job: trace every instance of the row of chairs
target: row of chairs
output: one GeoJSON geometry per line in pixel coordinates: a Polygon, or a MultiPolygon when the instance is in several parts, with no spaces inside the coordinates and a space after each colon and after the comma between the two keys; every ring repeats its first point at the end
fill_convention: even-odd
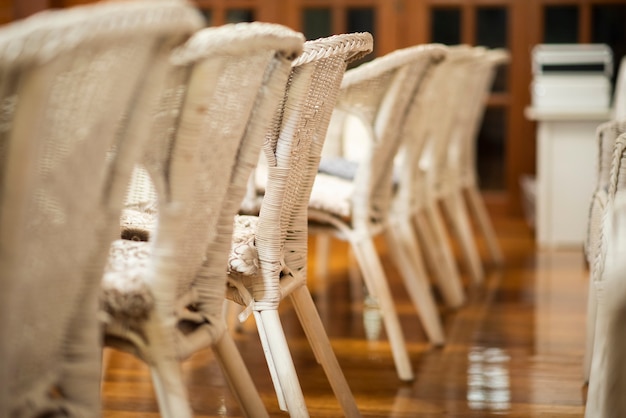
{"type": "Polygon", "coordinates": [[[179,362],[201,349],[211,347],[245,416],[268,416],[225,323],[224,296],[242,306],[241,320],[253,313],[281,408],[298,417],[309,416],[278,314],[279,302],[289,296],[319,363],[323,368],[345,416],[359,416],[358,408],[333,352],[306,284],[308,232],[339,234],[350,241],[370,294],[380,305],[400,380],[414,377],[393,300],[372,238],[384,233],[430,340],[438,346],[446,341],[421,256],[421,246],[449,306],[459,307],[465,296],[438,206],[444,201],[475,282],[481,282],[482,268],[471,232],[464,196],[477,214],[496,262],[502,258],[475,185],[473,143],[495,67],[508,57],[502,52],[479,48],[426,45],[399,50],[347,71],[347,65],[372,51],[373,39],[368,33],[346,34],[305,42],[302,35],[279,25],[254,23],[205,28],[198,12],[182,1],[166,0],[156,3],[137,1],[93,5],[40,14],[0,30],[0,55],[2,114],[0,157],[0,376],[0,416],[34,416],[43,415],[98,416],[102,334],[107,345],[136,354],[150,366],[162,416],[192,417],[179,362]],[[405,226],[415,220],[417,234],[405,226]]]}
{"type": "Polygon", "coordinates": [[[478,190],[473,149],[485,102],[496,67],[509,59],[506,51],[460,46],[422,45],[393,52],[347,72],[330,128],[319,174],[313,188],[309,206],[310,232],[325,237],[317,242],[318,271],[325,272],[328,235],[332,234],[349,242],[367,289],[380,308],[400,379],[411,380],[413,375],[401,328],[375,242],[377,235],[387,240],[390,254],[420,317],[422,325],[431,344],[444,345],[445,337],[437,305],[432,292],[425,264],[429,265],[448,307],[457,308],[465,302],[465,292],[441,208],[445,210],[467,260],[467,269],[476,284],[481,284],[484,274],[471,223],[479,225],[490,250],[491,263],[501,264],[502,257],[493,229],[478,190]],[[475,221],[471,217],[466,207],[471,208],[475,221]]]}

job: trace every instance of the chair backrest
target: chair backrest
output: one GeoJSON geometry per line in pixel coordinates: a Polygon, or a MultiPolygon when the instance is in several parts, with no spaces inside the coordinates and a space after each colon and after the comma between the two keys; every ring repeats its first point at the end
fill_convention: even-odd
{"type": "Polygon", "coordinates": [[[165,116],[167,129],[156,123],[152,138],[156,140],[147,151],[143,162],[154,184],[158,200],[158,219],[155,234],[150,240],[152,250],[151,267],[144,279],[158,304],[166,312],[177,313],[178,320],[184,319],[192,311],[201,318],[200,325],[211,325],[195,328],[177,341],[177,357],[183,358],[215,341],[225,330],[222,309],[225,292],[225,275],[231,239],[233,218],[245,193],[246,181],[255,165],[275,111],[283,97],[292,62],[301,52],[304,41],[303,35],[280,25],[256,22],[227,25],[201,30],[173,54],[172,60],[176,65],[193,68],[186,79],[179,79],[163,97],[163,107],[160,113],[165,116]],[[180,116],[173,131],[167,115],[177,115],[181,105],[180,116]]]}
{"type": "Polygon", "coordinates": [[[280,300],[279,277],[288,280],[290,276],[302,280],[306,279],[308,224],[307,208],[328,126],[337,98],[342,79],[348,63],[370,53],[373,47],[373,38],[368,32],[337,35],[306,42],[301,56],[295,60],[281,107],[275,116],[273,124],[263,148],[268,168],[268,178],[265,194],[259,215],[258,229],[256,235],[256,244],[263,281],[253,292],[256,307],[260,309],[266,306],[270,309],[276,308],[280,300]]]}
{"type": "Polygon", "coordinates": [[[427,129],[428,134],[422,139],[424,148],[420,156],[419,168],[427,180],[429,187],[434,188],[441,186],[446,177],[451,144],[461,143],[463,132],[458,130],[461,120],[466,119],[468,102],[472,102],[477,99],[469,87],[474,82],[473,75],[477,70],[477,62],[485,52],[481,49],[469,47],[463,45],[450,48],[445,61],[435,69],[428,92],[424,97],[422,109],[423,114],[421,123],[427,125],[422,129],[427,129]]]}
{"type": "MultiPolygon", "coordinates": [[[[346,134],[334,126],[349,121],[349,117],[359,117],[367,135],[358,137],[359,147],[366,151],[359,157],[359,163],[355,177],[355,191],[353,196],[352,209],[353,223],[367,224],[385,219],[391,202],[394,159],[403,140],[401,129],[405,122],[409,105],[430,67],[441,60],[445,54],[445,47],[433,44],[416,46],[395,51],[346,72],[338,101],[337,110],[333,116],[333,133],[346,134]]],[[[344,156],[351,159],[348,150],[344,156]]],[[[347,137],[351,136],[348,127],[347,137]]]]}
{"type": "Polygon", "coordinates": [[[0,257],[0,338],[4,352],[0,358],[0,379],[9,398],[0,400],[7,411],[0,411],[1,416],[31,416],[64,412],[76,416],[99,416],[100,338],[97,323],[97,292],[108,245],[116,231],[124,186],[139,149],[146,138],[145,130],[167,63],[165,54],[203,24],[196,10],[179,1],[164,1],[157,4],[138,2],[99,4],[58,11],[48,11],[0,28],[0,101],[2,105],[2,125],[0,129],[0,257]],[[50,396],[56,389],[60,395],[57,400],[50,396]]]}
{"type": "Polygon", "coordinates": [[[461,181],[467,184],[476,184],[478,180],[476,176],[477,158],[476,160],[477,141],[491,88],[496,76],[497,69],[510,61],[510,54],[505,49],[486,49],[481,53],[477,53],[475,59],[474,70],[469,72],[470,78],[468,87],[472,87],[465,96],[460,96],[467,99],[462,105],[459,121],[454,125],[459,132],[457,136],[458,142],[454,144],[455,149],[450,150],[447,165],[448,169],[456,170],[457,176],[457,181],[461,181]]]}

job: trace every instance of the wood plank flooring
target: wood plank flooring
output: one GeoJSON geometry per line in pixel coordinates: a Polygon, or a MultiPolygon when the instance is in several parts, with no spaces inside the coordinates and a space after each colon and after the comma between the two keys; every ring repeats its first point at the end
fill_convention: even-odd
{"type": "MultiPolygon", "coordinates": [[[[456,311],[442,310],[448,342],[443,348],[432,348],[427,342],[416,315],[397,273],[385,255],[384,260],[392,285],[416,377],[415,382],[403,383],[397,379],[390,351],[377,310],[351,297],[359,291],[350,286],[348,249],[344,243],[333,241],[330,274],[325,282],[316,279],[311,271],[310,287],[340,363],[364,417],[479,417],[496,416],[519,417],[583,417],[584,393],[581,368],[584,346],[587,274],[581,249],[550,251],[535,249],[532,235],[522,220],[498,217],[494,220],[507,261],[502,269],[488,269],[489,274],[484,287],[470,289],[470,299],[466,306],[456,311]]],[[[148,368],[130,355],[107,349],[104,354],[103,413],[104,418],[131,418],[159,416],[148,368]]],[[[281,315],[311,417],[342,417],[341,412],[321,368],[316,362],[289,302],[285,301],[281,308],[281,315]]],[[[183,367],[193,409],[197,417],[234,417],[242,415],[211,353],[208,349],[193,356],[183,367]]],[[[272,417],[286,417],[286,413],[279,410],[252,317],[233,335],[272,417]]]]}

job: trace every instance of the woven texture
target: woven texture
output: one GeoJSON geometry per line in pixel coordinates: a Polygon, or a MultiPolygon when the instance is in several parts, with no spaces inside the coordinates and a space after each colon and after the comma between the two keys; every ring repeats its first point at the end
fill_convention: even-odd
{"type": "Polygon", "coordinates": [[[0,396],[0,415],[15,417],[52,416],[99,417],[101,338],[97,321],[98,290],[108,246],[116,231],[123,196],[121,192],[146,135],[137,134],[144,130],[153,88],[160,70],[166,63],[161,51],[182,40],[201,25],[201,19],[195,10],[180,2],[163,1],[156,5],[143,2],[101,4],[39,14],[0,28],[0,58],[2,117],[0,133],[0,239],[1,333],[0,378],[6,397],[0,396]]]}

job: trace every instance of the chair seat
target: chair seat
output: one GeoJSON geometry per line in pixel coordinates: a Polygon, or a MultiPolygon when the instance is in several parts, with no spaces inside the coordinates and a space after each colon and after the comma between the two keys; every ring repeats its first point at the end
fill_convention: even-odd
{"type": "Polygon", "coordinates": [[[358,167],[358,162],[349,160],[341,157],[323,157],[320,161],[318,172],[334,176],[351,181],[355,179],[358,167]]]}
{"type": "Polygon", "coordinates": [[[116,240],[111,244],[108,262],[102,281],[102,298],[104,312],[114,318],[123,320],[131,326],[145,320],[154,307],[154,298],[144,279],[150,260],[151,248],[149,243],[142,241],[116,240]]]}
{"type": "Polygon", "coordinates": [[[352,214],[352,197],[354,190],[354,182],[335,176],[322,173],[318,173],[313,186],[309,203],[310,208],[330,213],[339,217],[346,219],[350,218],[352,214]]]}
{"type": "Polygon", "coordinates": [[[228,270],[229,274],[238,274],[246,276],[253,276],[257,274],[259,269],[259,265],[257,249],[255,244],[255,240],[258,222],[258,216],[253,216],[241,215],[235,217],[234,223],[233,238],[228,263],[228,270]]]}

